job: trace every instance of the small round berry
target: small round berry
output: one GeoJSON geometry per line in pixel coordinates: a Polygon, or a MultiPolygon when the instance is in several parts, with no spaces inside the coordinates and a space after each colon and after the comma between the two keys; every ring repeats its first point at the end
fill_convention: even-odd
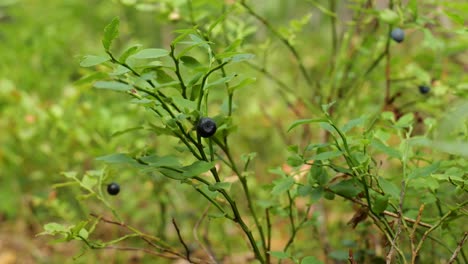
{"type": "Polygon", "coordinates": [[[421,94],[426,94],[430,92],[430,87],[425,85],[421,85],[418,87],[421,94]]]}
{"type": "Polygon", "coordinates": [[[200,119],[197,125],[197,133],[202,137],[206,138],[210,137],[214,135],[217,129],[217,127],[216,123],[213,119],[205,117],[200,119]]]}
{"type": "Polygon", "coordinates": [[[119,184],[115,183],[110,183],[107,187],[107,192],[111,195],[116,195],[120,192],[120,188],[119,184]]]}
{"type": "Polygon", "coordinates": [[[395,28],[391,31],[391,35],[390,33],[392,39],[397,42],[400,43],[404,40],[405,35],[404,31],[400,28],[395,28]]]}

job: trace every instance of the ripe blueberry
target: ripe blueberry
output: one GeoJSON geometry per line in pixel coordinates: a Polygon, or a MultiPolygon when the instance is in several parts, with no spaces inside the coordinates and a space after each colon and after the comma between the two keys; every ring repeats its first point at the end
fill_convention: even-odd
{"type": "Polygon", "coordinates": [[[206,138],[210,137],[216,133],[217,127],[216,123],[213,119],[205,117],[200,119],[197,125],[197,133],[202,137],[206,138]]]}
{"type": "Polygon", "coordinates": [[[430,89],[430,87],[425,85],[421,85],[418,87],[421,94],[425,94],[429,93],[430,89]]]}
{"type": "Polygon", "coordinates": [[[119,184],[115,183],[110,183],[107,187],[107,192],[111,195],[116,195],[120,192],[120,188],[119,184]]]}
{"type": "Polygon", "coordinates": [[[405,35],[404,31],[400,28],[395,28],[391,31],[391,35],[390,33],[392,39],[397,42],[400,43],[404,40],[405,35]]]}

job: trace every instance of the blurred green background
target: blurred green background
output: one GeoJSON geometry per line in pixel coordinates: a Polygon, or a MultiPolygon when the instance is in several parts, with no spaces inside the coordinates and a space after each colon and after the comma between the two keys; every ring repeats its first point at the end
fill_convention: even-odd
{"type": "MultiPolygon", "coordinates": [[[[158,142],[154,136],[138,131],[112,137],[115,132],[140,125],[151,116],[139,107],[122,102],[125,98],[120,94],[98,92],[88,86],[75,83],[91,71],[79,67],[81,57],[88,54],[102,55],[101,38],[104,26],[115,16],[121,17],[121,31],[116,50],[138,42],[147,47],[168,47],[178,23],[169,21],[167,13],[152,9],[150,4],[134,6],[131,1],[69,0],[26,1],[0,0],[0,263],[15,263],[7,260],[17,259],[19,263],[43,263],[74,262],[68,257],[80,255],[81,244],[48,245],[48,238],[35,236],[46,222],[66,220],[72,222],[87,216],[87,211],[80,202],[75,201],[78,190],[65,188],[55,189],[51,186],[62,181],[61,171],[83,172],[103,167],[93,159],[106,154],[149,148],[169,149],[174,142],[158,142]]],[[[288,153],[283,143],[294,143],[294,134],[285,136],[282,132],[295,118],[278,96],[274,83],[247,66],[239,66],[245,75],[258,77],[255,89],[241,90],[236,97],[238,133],[233,137],[237,144],[236,155],[255,151],[259,154],[255,168],[263,175],[268,168],[281,165],[288,153]]],[[[455,41],[433,36],[428,30],[409,30],[408,39],[417,45],[396,47],[394,51],[395,76],[406,77],[405,72],[417,72],[422,80],[437,81],[433,91],[437,95],[415,109],[425,116],[437,118],[443,117],[449,103],[460,103],[453,96],[466,96],[466,55],[458,55],[467,45],[466,35],[455,41]],[[460,63],[445,64],[450,56],[456,56],[460,63]]],[[[311,13],[313,27],[309,27],[294,40],[302,54],[304,63],[317,79],[323,75],[330,56],[329,19],[305,1],[276,1],[255,2],[256,8],[283,30],[292,18],[298,19],[311,13]]],[[[149,225],[147,217],[155,204],[160,211],[178,193],[158,178],[146,175],[135,175],[128,170],[116,171],[116,178],[134,192],[139,192],[138,199],[127,199],[127,203],[118,203],[122,211],[138,223],[149,225]]],[[[245,47],[255,53],[258,48],[258,60],[267,60],[270,70],[300,96],[310,93],[298,79],[299,74],[285,48],[276,42],[272,44],[264,39],[268,33],[263,27],[248,27],[255,22],[252,18],[244,23],[233,23],[238,35],[247,34],[251,43],[245,47]]],[[[378,109],[384,95],[375,88],[383,84],[383,78],[374,76],[363,92],[348,101],[347,118],[378,109]]],[[[76,261],[80,263],[126,263],[143,261],[141,254],[123,253],[116,257],[112,252],[99,252],[85,255],[76,261]]],[[[369,40],[369,45],[359,50],[356,66],[366,64],[375,47],[384,43],[386,31],[383,29],[369,40]]],[[[405,83],[397,86],[404,94],[419,100],[416,83],[405,83]]],[[[173,201],[176,211],[182,212],[192,197],[188,194],[173,201]]],[[[203,210],[203,205],[189,205],[195,210],[203,210]]],[[[341,20],[351,19],[343,9],[341,20]]],[[[109,229],[110,235],[103,230],[103,237],[110,236],[114,230],[109,229]]],[[[126,193],[122,199],[133,197],[130,191],[126,193]]],[[[320,134],[314,134],[312,138],[320,138],[320,134]]],[[[270,181],[267,176],[259,181],[270,181]]]]}

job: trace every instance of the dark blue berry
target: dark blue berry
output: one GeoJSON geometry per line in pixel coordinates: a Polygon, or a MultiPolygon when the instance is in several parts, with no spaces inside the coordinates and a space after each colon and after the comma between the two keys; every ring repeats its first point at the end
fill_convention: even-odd
{"type": "Polygon", "coordinates": [[[205,117],[200,119],[197,125],[197,133],[202,137],[206,138],[210,137],[214,135],[217,129],[217,127],[216,123],[213,119],[205,117]]]}
{"type": "Polygon", "coordinates": [[[394,28],[391,32],[391,38],[395,41],[399,43],[401,43],[404,39],[405,35],[404,31],[400,28],[394,28]]]}
{"type": "Polygon", "coordinates": [[[115,183],[110,183],[107,187],[107,192],[111,195],[116,195],[120,192],[120,188],[119,184],[115,183]]]}
{"type": "Polygon", "coordinates": [[[421,85],[418,87],[421,94],[426,94],[430,92],[430,87],[425,85],[421,85]]]}

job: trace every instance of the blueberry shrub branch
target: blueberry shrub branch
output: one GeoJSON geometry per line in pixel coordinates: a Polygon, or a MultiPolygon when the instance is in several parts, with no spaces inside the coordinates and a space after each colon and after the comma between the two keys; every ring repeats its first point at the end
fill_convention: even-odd
{"type": "MultiPolygon", "coordinates": [[[[140,45],[131,46],[117,56],[120,19],[116,18],[105,28],[102,43],[105,55],[85,57],[81,63],[85,67],[93,67],[97,74],[86,80],[98,89],[120,92],[149,115],[141,119],[131,116],[139,125],[122,133],[138,130],[150,133],[143,147],[119,147],[116,153],[96,158],[107,165],[104,169],[80,174],[73,172],[63,173],[69,182],[55,184],[55,188],[78,186],[83,190],[82,200],[93,198],[111,213],[115,221],[102,212],[91,214],[92,218],[69,226],[53,223],[46,225],[43,234],[64,236],[64,241],[78,240],[91,249],[143,252],[156,258],[181,259],[194,263],[248,262],[254,259],[259,263],[328,263],[347,260],[351,263],[372,263],[376,261],[415,263],[432,259],[427,248],[442,247],[441,258],[452,263],[458,258],[466,260],[463,248],[467,238],[448,226],[466,216],[466,184],[463,151],[454,151],[453,142],[436,140],[435,118],[418,119],[430,114],[414,114],[420,98],[405,99],[406,87],[420,81],[423,70],[415,62],[404,69],[397,59],[404,50],[393,50],[394,45],[402,45],[406,32],[397,26],[422,28],[426,37],[433,33],[418,19],[409,24],[408,17],[418,17],[418,2],[393,1],[383,10],[378,9],[374,1],[349,2],[345,5],[333,0],[324,5],[319,1],[306,1],[313,14],[289,21],[288,28],[278,27],[282,20],[274,21],[268,12],[264,13],[247,0],[214,2],[186,0],[144,6],[168,16],[176,30],[170,42],[162,44],[163,48],[144,48],[140,45]],[[141,202],[141,206],[156,211],[145,215],[161,214],[148,225],[137,225],[117,200],[127,194],[115,180],[127,170],[139,176],[151,176],[146,181],[159,190],[150,196],[156,200],[141,202]],[[318,54],[304,54],[310,47],[301,44],[312,28],[324,24],[327,46],[318,54]],[[289,65],[282,53],[277,66],[269,62],[274,53],[273,38],[292,55],[298,78],[294,79],[286,69],[289,65]],[[117,238],[104,242],[94,238],[98,222],[124,230],[117,238]],[[264,83],[277,101],[270,103],[250,101],[264,83]],[[244,128],[253,123],[259,127],[268,122],[275,131],[257,135],[244,135],[244,128]],[[329,216],[339,202],[352,216],[350,220],[329,216]],[[341,232],[349,233],[349,241],[341,244],[330,237],[338,223],[341,232]],[[300,127],[303,131],[300,138],[287,132],[300,127]],[[242,108],[255,104],[253,109],[239,109],[236,103],[242,99],[242,108]],[[241,260],[230,260],[237,252],[246,257],[241,260]],[[262,121],[243,114],[262,115],[262,121]],[[206,228],[203,238],[198,236],[203,224],[206,228]],[[271,148],[280,141],[282,151],[271,148]],[[223,230],[220,235],[213,231],[214,227],[223,230]],[[322,249],[308,252],[309,246],[322,249]],[[172,233],[165,233],[172,222],[172,233]],[[267,29],[257,35],[258,27],[267,29]],[[232,137],[232,133],[239,133],[241,138],[232,137]],[[244,86],[251,90],[238,92],[244,86]],[[436,217],[429,214],[435,211],[440,214],[436,217]],[[269,138],[276,131],[278,138],[269,138]],[[186,206],[178,204],[185,199],[186,206]]],[[[441,85],[434,95],[429,87],[417,84],[421,98],[435,100],[450,84],[441,85]]]]}

